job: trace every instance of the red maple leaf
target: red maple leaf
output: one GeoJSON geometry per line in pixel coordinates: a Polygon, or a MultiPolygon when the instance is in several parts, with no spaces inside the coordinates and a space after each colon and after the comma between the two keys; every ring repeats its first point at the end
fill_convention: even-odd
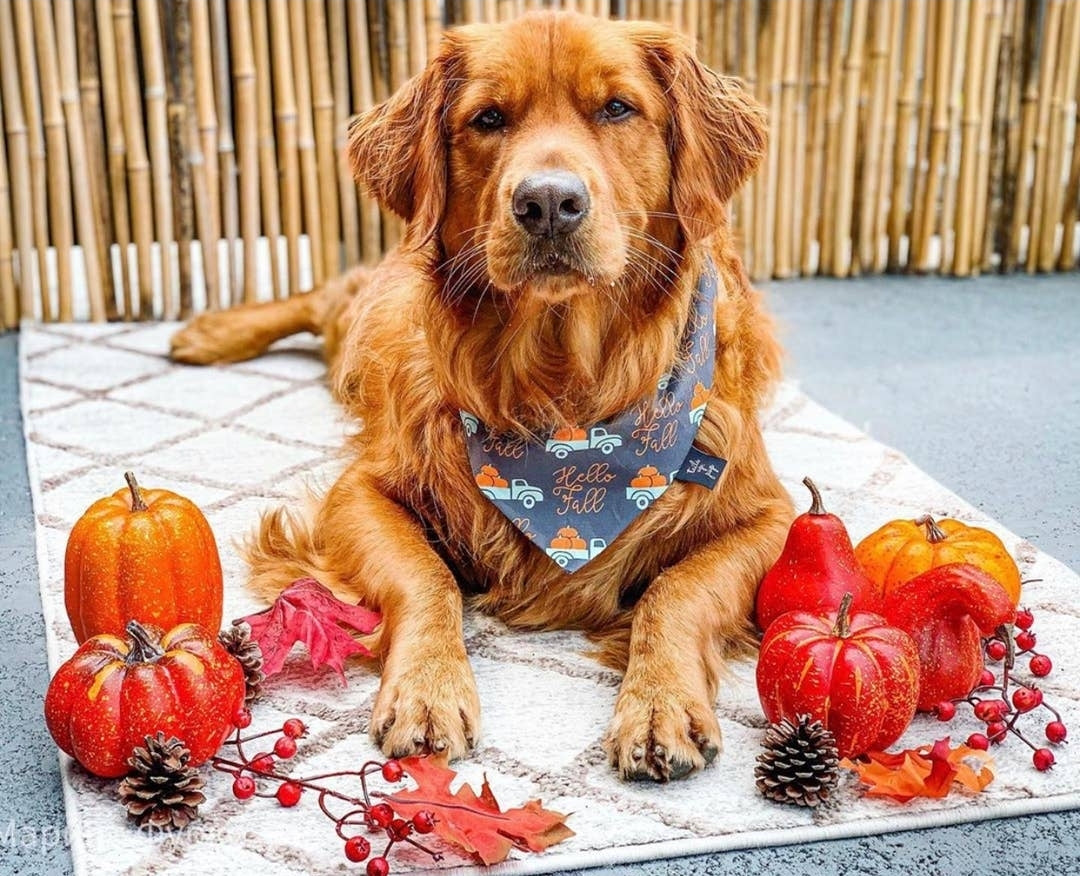
{"type": "Polygon", "coordinates": [[[350,627],[360,633],[370,633],[381,621],[380,615],[361,606],[351,605],[338,600],[328,589],[312,578],[305,578],[296,581],[283,591],[268,609],[238,620],[250,624],[252,638],[260,645],[263,657],[262,672],[268,676],[279,672],[294,644],[299,640],[307,646],[313,668],[330,665],[344,681],[344,660],[355,653],[371,656],[369,650],[354,639],[341,625],[350,627]]]}
{"type": "Polygon", "coordinates": [[[442,839],[463,849],[488,865],[505,860],[512,848],[538,852],[573,835],[573,831],[565,825],[566,815],[544,809],[539,800],[528,801],[523,807],[502,811],[485,778],[479,795],[465,782],[453,793],[449,787],[458,774],[447,767],[446,753],[438,755],[410,756],[399,761],[407,775],[417,783],[417,789],[399,791],[384,798],[399,815],[408,818],[426,809],[435,814],[435,831],[442,839]]]}

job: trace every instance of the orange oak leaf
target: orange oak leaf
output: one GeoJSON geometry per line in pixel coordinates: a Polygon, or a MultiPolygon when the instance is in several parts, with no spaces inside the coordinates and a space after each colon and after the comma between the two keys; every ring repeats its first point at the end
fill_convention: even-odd
{"type": "Polygon", "coordinates": [[[444,840],[459,847],[488,865],[505,860],[512,848],[538,852],[573,835],[573,831],[565,825],[566,815],[544,809],[539,800],[528,801],[523,807],[502,811],[485,777],[479,796],[467,782],[452,792],[451,784],[458,774],[447,767],[447,756],[443,755],[411,756],[400,761],[405,773],[417,783],[417,788],[385,795],[384,799],[399,815],[408,818],[425,809],[435,814],[435,832],[444,840]]]}
{"type": "Polygon", "coordinates": [[[372,632],[381,620],[380,615],[365,608],[340,601],[329,590],[311,577],[296,581],[280,593],[270,608],[238,620],[250,624],[252,638],[259,644],[263,657],[262,672],[268,676],[279,672],[296,641],[306,644],[313,668],[330,665],[345,683],[344,660],[355,653],[370,656],[368,649],[354,639],[343,627],[349,627],[362,634],[372,632]]]}
{"type": "Polygon", "coordinates": [[[931,745],[903,751],[898,753],[868,752],[855,761],[844,759],[841,765],[856,772],[867,789],[865,793],[869,796],[885,796],[903,803],[917,797],[946,797],[955,781],[973,791],[982,791],[993,779],[992,759],[984,752],[972,749],[965,745],[950,747],[950,739],[946,737],[931,745]]]}

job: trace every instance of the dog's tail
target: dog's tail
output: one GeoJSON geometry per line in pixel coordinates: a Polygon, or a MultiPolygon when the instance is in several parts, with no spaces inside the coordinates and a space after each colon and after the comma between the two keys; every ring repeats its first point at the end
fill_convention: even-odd
{"type": "MultiPolygon", "coordinates": [[[[249,567],[248,588],[269,604],[285,589],[299,579],[313,578],[326,587],[338,598],[350,604],[356,604],[357,596],[345,580],[324,562],[318,547],[310,518],[304,514],[285,507],[279,507],[263,512],[256,530],[247,537],[240,547],[249,567]]],[[[381,625],[374,633],[357,638],[373,655],[381,651],[381,625]]]]}
{"type": "Polygon", "coordinates": [[[357,267],[310,292],[294,295],[286,299],[238,306],[227,310],[203,313],[174,335],[171,342],[171,359],[188,364],[203,365],[244,361],[261,355],[276,341],[301,332],[309,332],[324,337],[326,359],[332,360],[341,341],[348,323],[348,305],[352,298],[367,285],[370,272],[367,268],[357,267]]]}

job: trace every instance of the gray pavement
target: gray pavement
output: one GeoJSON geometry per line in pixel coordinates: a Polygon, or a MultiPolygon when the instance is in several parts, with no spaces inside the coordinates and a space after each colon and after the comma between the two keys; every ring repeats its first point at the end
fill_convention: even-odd
{"type": "MultiPolygon", "coordinates": [[[[881,440],[904,451],[921,467],[991,515],[1077,570],[1080,566],[1080,352],[1080,273],[1042,277],[988,277],[969,281],[893,278],[840,281],[816,280],[773,284],[766,290],[789,352],[788,370],[811,396],[881,440]]],[[[0,874],[70,874],[71,858],[62,840],[63,814],[56,757],[40,714],[47,677],[34,554],[32,520],[17,400],[16,337],[0,336],[0,642],[0,874]]],[[[846,840],[752,850],[586,871],[591,876],[643,873],[653,876],[718,876],[722,874],[980,874],[1008,870],[1028,874],[1080,873],[1080,811],[846,840]]]]}

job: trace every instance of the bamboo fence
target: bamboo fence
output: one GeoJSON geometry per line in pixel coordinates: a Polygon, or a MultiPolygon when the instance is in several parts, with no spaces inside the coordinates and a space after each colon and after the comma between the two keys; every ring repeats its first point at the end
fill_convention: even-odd
{"type": "Polygon", "coordinates": [[[183,319],[196,311],[304,291],[357,262],[374,262],[401,237],[400,223],[357,188],[341,158],[349,119],[387,97],[436,53],[442,28],[460,23],[503,21],[536,9],[558,7],[594,15],[665,20],[688,35],[710,67],[740,76],[770,112],[770,149],[760,171],[732,201],[732,221],[754,278],[929,271],[965,277],[988,271],[1075,270],[1080,202],[1080,0],[0,0],[0,328],[15,327],[20,319],[183,319]]]}

